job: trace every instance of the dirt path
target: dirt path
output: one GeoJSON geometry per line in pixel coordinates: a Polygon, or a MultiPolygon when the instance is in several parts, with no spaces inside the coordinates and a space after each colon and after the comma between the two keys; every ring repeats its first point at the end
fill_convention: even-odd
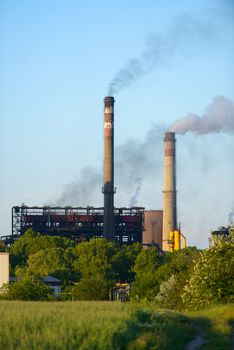
{"type": "Polygon", "coordinates": [[[199,350],[201,346],[207,342],[205,338],[205,334],[202,330],[201,328],[197,328],[197,334],[196,338],[189,343],[187,345],[185,349],[186,350],[199,350]]]}
{"type": "Polygon", "coordinates": [[[231,325],[231,350],[234,350],[234,325],[232,322],[231,325]]]}

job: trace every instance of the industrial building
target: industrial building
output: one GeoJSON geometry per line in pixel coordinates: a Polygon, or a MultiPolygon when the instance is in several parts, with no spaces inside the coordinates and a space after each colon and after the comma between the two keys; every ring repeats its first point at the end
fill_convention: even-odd
{"type": "Polygon", "coordinates": [[[176,188],[176,166],[175,133],[166,131],[164,139],[164,178],[163,201],[163,210],[147,210],[143,207],[119,208],[115,208],[114,203],[114,197],[116,190],[114,183],[114,104],[115,100],[111,95],[104,98],[104,155],[103,178],[103,186],[102,190],[104,199],[104,206],[99,208],[91,207],[55,207],[46,206],[42,207],[34,206],[14,206],[12,209],[12,234],[8,236],[3,236],[2,239],[7,244],[11,244],[22,235],[30,228],[43,234],[65,236],[80,242],[98,237],[103,237],[111,241],[115,241],[122,243],[130,244],[134,242],[140,242],[146,247],[152,245],[163,251],[171,251],[171,247],[174,247],[170,232],[178,230],[177,223],[176,188]]]}
{"type": "Polygon", "coordinates": [[[232,226],[226,226],[228,227],[222,226],[217,228],[219,229],[216,230],[211,232],[211,235],[209,239],[209,246],[212,246],[213,242],[214,244],[214,239],[219,238],[225,239],[229,239],[229,236],[234,234],[234,225],[230,225],[232,226]]]}
{"type": "Polygon", "coordinates": [[[162,250],[162,229],[163,215],[163,211],[161,210],[145,210],[144,213],[144,222],[143,241],[143,245],[146,246],[155,246],[159,248],[159,250],[162,250]]]}
{"type": "MultiPolygon", "coordinates": [[[[8,236],[3,236],[2,238],[7,244],[11,244],[15,240],[25,233],[30,228],[43,234],[69,237],[79,242],[93,238],[103,237],[104,221],[104,208],[99,208],[89,207],[85,208],[79,207],[51,207],[47,206],[41,207],[36,206],[30,207],[24,205],[22,206],[14,206],[12,209],[12,234],[8,236]]],[[[115,239],[117,242],[124,243],[142,242],[142,233],[144,225],[144,208],[138,207],[131,208],[114,208],[115,239]]]]}
{"type": "MultiPolygon", "coordinates": [[[[79,242],[97,237],[103,237],[104,207],[99,208],[89,207],[85,208],[79,207],[54,207],[46,206],[42,207],[34,206],[32,207],[23,205],[12,207],[12,234],[7,236],[3,236],[2,239],[6,244],[11,244],[27,231],[30,228],[43,234],[69,237],[79,242]]],[[[146,210],[142,207],[134,207],[132,208],[114,208],[115,239],[117,242],[130,244],[134,242],[139,242],[145,245],[155,245],[162,249],[162,210],[146,210]]]]}

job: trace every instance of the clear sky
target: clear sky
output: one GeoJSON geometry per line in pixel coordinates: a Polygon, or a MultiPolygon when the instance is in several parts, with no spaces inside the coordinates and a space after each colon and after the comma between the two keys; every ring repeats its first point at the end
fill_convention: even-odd
{"type": "MultiPolygon", "coordinates": [[[[137,205],[159,210],[162,206],[163,168],[163,132],[176,120],[192,112],[201,116],[216,96],[223,96],[234,101],[234,73],[233,69],[234,53],[234,10],[232,1],[218,0],[177,1],[133,0],[106,1],[56,0],[0,0],[0,218],[0,235],[11,234],[11,207],[23,203],[30,205],[40,205],[58,203],[65,205],[102,205],[101,178],[103,155],[103,99],[108,92],[108,86],[122,68],[128,67],[135,60],[145,63],[142,73],[116,93],[115,116],[116,172],[116,205],[127,205],[135,190],[139,175],[142,181],[137,205]]],[[[234,210],[234,133],[221,133],[199,136],[189,133],[184,136],[177,135],[178,215],[190,245],[207,246],[210,230],[228,224],[228,214],[234,210]]]]}

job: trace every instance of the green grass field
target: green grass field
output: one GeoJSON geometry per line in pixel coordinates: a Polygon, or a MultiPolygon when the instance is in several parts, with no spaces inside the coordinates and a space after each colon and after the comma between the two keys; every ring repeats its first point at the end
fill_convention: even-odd
{"type": "Polygon", "coordinates": [[[222,306],[212,307],[205,310],[187,313],[187,316],[192,318],[198,326],[202,328],[205,333],[206,337],[207,343],[203,345],[202,350],[225,350],[231,349],[231,328],[234,328],[234,304],[222,306]]]}
{"type": "Polygon", "coordinates": [[[219,307],[204,311],[183,314],[166,310],[154,310],[153,306],[144,307],[129,303],[124,304],[107,302],[34,302],[0,301],[0,349],[9,350],[53,350],[70,350],[81,349],[94,350],[124,349],[131,350],[138,349],[183,350],[188,343],[195,337],[200,326],[205,331],[208,342],[204,345],[203,349],[221,350],[230,349],[230,328],[227,323],[234,318],[234,306],[219,307]]]}

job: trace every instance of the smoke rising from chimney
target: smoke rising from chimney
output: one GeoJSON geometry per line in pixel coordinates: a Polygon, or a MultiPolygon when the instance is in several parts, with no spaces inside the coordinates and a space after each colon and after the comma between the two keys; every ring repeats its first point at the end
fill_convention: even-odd
{"type": "Polygon", "coordinates": [[[138,202],[138,198],[142,187],[142,178],[140,177],[136,177],[134,183],[135,181],[135,185],[136,185],[134,194],[131,196],[128,206],[131,207],[136,206],[138,202]]]}
{"type": "Polygon", "coordinates": [[[234,224],[234,203],[233,205],[233,209],[232,210],[228,215],[228,221],[229,225],[230,225],[234,224]]]}
{"type": "MultiPolygon", "coordinates": [[[[162,140],[165,127],[153,126],[142,141],[130,139],[115,148],[115,183],[117,187],[116,206],[126,206],[126,202],[131,206],[137,205],[141,189],[145,181],[158,179],[162,176],[162,160],[163,144],[162,140]]],[[[65,186],[62,193],[58,195],[57,201],[46,201],[52,205],[60,205],[85,206],[89,205],[98,206],[103,206],[103,200],[101,191],[103,178],[102,169],[98,170],[92,167],[87,167],[82,170],[78,179],[72,183],[65,186]]],[[[160,193],[161,187],[161,183],[159,179],[156,186],[154,185],[155,190],[160,193]]],[[[141,202],[141,207],[145,204],[141,202]]]]}
{"type": "Polygon", "coordinates": [[[230,212],[228,216],[229,218],[229,223],[230,225],[234,223],[234,211],[232,212],[230,212]]]}
{"type": "Polygon", "coordinates": [[[167,65],[169,63],[178,56],[186,57],[186,61],[190,57],[200,54],[205,51],[205,46],[197,51],[197,45],[205,44],[209,38],[209,48],[214,35],[211,23],[203,22],[195,18],[188,14],[184,14],[176,17],[173,23],[166,28],[165,32],[159,33],[154,33],[150,34],[146,42],[146,47],[143,51],[140,56],[132,59],[122,68],[117,73],[109,85],[108,95],[112,96],[117,94],[121,90],[127,87],[140,78],[148,74],[158,67],[167,65]]]}
{"type": "Polygon", "coordinates": [[[63,206],[67,205],[72,206],[87,206],[91,204],[102,205],[102,201],[97,202],[96,197],[97,199],[101,191],[102,181],[102,173],[98,171],[92,167],[86,167],[82,169],[78,180],[64,186],[62,193],[58,195],[59,198],[54,202],[50,203],[50,205],[56,205],[63,206]]]}
{"type": "MultiPolygon", "coordinates": [[[[159,179],[162,179],[163,165],[162,166],[163,142],[163,137],[166,127],[153,126],[142,141],[131,139],[126,141],[121,145],[115,147],[115,169],[116,185],[118,189],[118,194],[116,197],[116,206],[129,204],[129,206],[137,205],[141,190],[145,184],[152,180],[155,182],[154,187],[155,191],[160,193],[162,184],[159,179]]],[[[190,131],[200,135],[202,134],[219,132],[234,133],[234,102],[222,96],[214,97],[213,103],[207,109],[202,117],[194,114],[190,114],[174,123],[169,130],[179,134],[184,134],[190,131]]],[[[88,206],[87,205],[103,206],[101,190],[102,186],[102,169],[96,169],[92,167],[87,167],[82,170],[78,180],[65,186],[62,193],[54,204],[59,205],[88,206]]],[[[207,168],[209,157],[205,163],[207,168]]],[[[140,205],[145,205],[143,201],[140,205]]]]}
{"type": "Polygon", "coordinates": [[[211,133],[216,133],[220,132],[229,133],[234,133],[234,102],[227,98],[223,96],[217,96],[207,108],[202,116],[200,116],[191,113],[184,117],[178,120],[171,126],[169,130],[174,132],[178,134],[184,134],[188,132],[192,132],[199,135],[211,133]]]}
{"type": "MultiPolygon", "coordinates": [[[[234,186],[232,175],[234,170],[233,159],[233,138],[228,134],[220,134],[218,145],[216,138],[195,138],[188,135],[177,138],[177,173],[179,198],[178,203],[178,216],[181,222],[185,233],[189,233],[189,244],[207,247],[210,230],[227,223],[227,213],[233,212],[233,200],[234,186]],[[217,178],[221,180],[217,187],[217,178]]],[[[137,189],[136,178],[142,178],[141,190],[137,194],[138,205],[156,209],[162,209],[163,163],[163,138],[166,128],[164,127],[153,126],[142,140],[136,139],[130,139],[115,148],[115,183],[117,187],[117,193],[115,197],[115,207],[127,206],[137,189]]],[[[90,167],[82,170],[77,180],[63,187],[61,192],[54,196],[50,202],[47,198],[46,203],[51,205],[92,206],[103,206],[103,196],[101,192],[103,176],[103,171],[100,163],[100,168],[90,167]]]]}

